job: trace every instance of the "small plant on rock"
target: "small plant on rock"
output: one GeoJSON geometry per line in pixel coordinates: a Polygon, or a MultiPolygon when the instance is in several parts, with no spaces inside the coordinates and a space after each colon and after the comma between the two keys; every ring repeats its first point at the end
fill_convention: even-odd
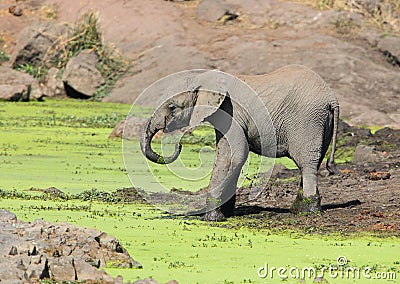
{"type": "MultiPolygon", "coordinates": [[[[1,47],[0,45],[0,61],[0,65],[5,62],[9,60],[10,58],[10,56],[1,49],[1,47]]],[[[3,40],[4,41],[2,36],[0,34],[0,44],[1,45],[3,44],[3,40]]]]}
{"type": "Polygon", "coordinates": [[[41,79],[43,78],[44,74],[41,69],[40,66],[33,65],[27,64],[23,64],[25,65],[20,65],[17,69],[17,70],[22,71],[28,74],[33,76],[34,78],[41,79]]]}
{"type": "Polygon", "coordinates": [[[113,46],[104,43],[100,28],[98,14],[91,12],[83,15],[75,24],[70,35],[66,37],[61,37],[55,40],[53,45],[49,48],[43,59],[39,64],[33,65],[23,65],[18,67],[18,69],[30,74],[39,80],[44,78],[47,72],[51,67],[55,67],[59,69],[63,72],[69,60],[84,50],[95,53],[99,57],[99,62],[96,67],[100,72],[102,76],[105,80],[105,84],[98,89],[94,97],[97,99],[104,97],[108,94],[116,82],[128,69],[128,63],[116,50],[113,46]]]}
{"type": "Polygon", "coordinates": [[[341,18],[340,19],[336,19],[333,23],[334,26],[337,32],[338,33],[342,35],[348,35],[352,33],[352,32],[357,26],[352,19],[346,18],[345,19],[341,18]]]}
{"type": "Polygon", "coordinates": [[[4,52],[5,51],[0,50],[0,65],[5,62],[9,60],[10,58],[10,56],[4,52]]]}
{"type": "Polygon", "coordinates": [[[88,50],[97,54],[99,58],[99,62],[96,67],[101,73],[106,82],[96,93],[95,96],[98,99],[106,96],[120,77],[128,70],[128,62],[117,52],[115,48],[110,45],[103,42],[103,38],[100,30],[98,17],[96,13],[91,12],[83,15],[76,23],[72,35],[67,39],[65,43],[61,43],[56,50],[55,62],[54,62],[57,68],[64,69],[70,58],[75,56],[83,50],[88,50]]]}

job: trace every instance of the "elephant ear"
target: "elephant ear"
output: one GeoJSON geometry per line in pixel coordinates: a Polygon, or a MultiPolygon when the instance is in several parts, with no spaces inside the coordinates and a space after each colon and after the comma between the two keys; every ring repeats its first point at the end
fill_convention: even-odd
{"type": "Polygon", "coordinates": [[[216,112],[220,107],[224,100],[229,94],[223,94],[207,91],[197,90],[197,98],[196,103],[193,109],[190,121],[190,126],[196,126],[203,122],[210,116],[216,112]]]}

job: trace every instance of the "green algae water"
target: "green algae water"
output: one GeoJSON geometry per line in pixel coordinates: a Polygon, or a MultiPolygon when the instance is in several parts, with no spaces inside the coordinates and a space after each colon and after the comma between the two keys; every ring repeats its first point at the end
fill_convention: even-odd
{"type": "MultiPolygon", "coordinates": [[[[67,193],[77,193],[81,191],[94,189],[109,191],[132,186],[124,164],[121,139],[108,139],[114,126],[121,120],[125,118],[130,109],[130,105],[82,101],[60,100],[49,100],[45,102],[16,103],[6,102],[0,103],[0,174],[1,188],[6,189],[26,190],[32,187],[42,188],[55,187],[60,189],[67,193]]],[[[173,173],[171,175],[171,166],[158,165],[147,161],[140,152],[139,141],[130,142],[133,146],[131,155],[140,158],[131,163],[129,175],[135,185],[153,187],[161,182],[165,189],[177,188],[193,191],[203,188],[208,185],[214,158],[215,152],[210,146],[198,145],[198,143],[184,145],[181,155],[182,163],[174,169],[172,164],[172,169],[187,176],[196,177],[192,179],[183,179],[173,173]],[[150,172],[157,180],[149,180],[150,172]]],[[[258,172],[249,161],[249,169],[246,177],[242,177],[243,183],[248,182],[258,172]]],[[[214,136],[212,129],[202,128],[194,134],[200,136],[214,136]]],[[[134,113],[147,118],[151,115],[148,109],[137,108],[134,113]]],[[[288,167],[294,167],[293,162],[286,160],[282,160],[288,167]]],[[[251,155],[249,160],[258,161],[256,155],[251,155]]],[[[156,149],[161,146],[157,143],[153,143],[156,149]]],[[[212,145],[213,141],[208,138],[207,143],[212,145]]]]}
{"type": "Polygon", "coordinates": [[[99,229],[117,237],[133,258],[143,264],[143,269],[124,269],[106,268],[107,272],[114,276],[122,275],[125,281],[152,277],[163,283],[174,278],[181,283],[282,283],[299,283],[304,274],[305,283],[313,283],[314,279],[324,275],[325,283],[395,283],[400,271],[400,240],[395,238],[381,238],[364,235],[343,236],[339,235],[310,235],[292,231],[278,231],[254,230],[245,226],[236,230],[217,227],[195,219],[169,216],[150,206],[138,204],[108,204],[95,202],[22,200],[18,199],[2,199],[0,206],[17,213],[18,218],[30,221],[38,219],[55,222],[67,222],[79,226],[99,229]],[[343,266],[339,266],[337,261],[344,261],[343,266]],[[383,276],[387,279],[377,279],[383,276]]]}
{"type": "MultiPolygon", "coordinates": [[[[133,258],[143,264],[143,269],[114,269],[109,265],[105,270],[113,276],[122,275],[126,281],[152,277],[163,283],[174,278],[180,283],[313,283],[314,279],[323,283],[397,283],[400,276],[400,242],[398,238],[373,236],[365,234],[344,236],[340,234],[307,234],[300,232],[276,229],[272,231],[251,228],[246,223],[246,217],[232,218],[225,224],[209,224],[196,219],[170,215],[148,205],[107,203],[91,201],[52,199],[28,189],[55,187],[71,195],[93,189],[110,192],[117,189],[131,186],[123,160],[120,140],[107,138],[112,129],[129,111],[130,105],[64,100],[48,100],[44,102],[14,103],[0,103],[0,190],[23,193],[19,196],[3,194],[0,200],[0,207],[15,212],[19,219],[29,221],[40,219],[55,222],[65,222],[84,227],[94,227],[117,237],[133,258]],[[229,224],[236,224],[232,230],[229,224]]],[[[194,190],[208,185],[209,169],[204,171],[196,184],[182,181],[178,184],[165,167],[137,163],[133,178],[138,179],[150,171],[160,179],[167,188],[171,187],[194,190]]],[[[182,161],[195,170],[202,161],[212,164],[214,150],[200,151],[205,147],[193,144],[183,146],[182,161]]],[[[137,109],[145,118],[150,114],[144,109],[137,109]]],[[[208,135],[208,130],[200,129],[200,135],[208,135]]],[[[250,169],[249,178],[253,174],[250,169]]]]}

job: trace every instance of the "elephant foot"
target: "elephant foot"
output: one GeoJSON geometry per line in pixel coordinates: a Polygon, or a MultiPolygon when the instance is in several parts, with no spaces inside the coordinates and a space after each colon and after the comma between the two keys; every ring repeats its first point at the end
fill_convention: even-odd
{"type": "Polygon", "coordinates": [[[218,222],[226,221],[226,219],[225,215],[221,212],[220,208],[215,208],[217,209],[214,209],[205,213],[205,214],[202,218],[203,221],[218,222]]]}
{"type": "Polygon", "coordinates": [[[210,221],[217,222],[226,221],[226,219],[234,215],[234,211],[236,198],[236,195],[234,195],[224,203],[222,205],[221,203],[218,199],[213,199],[210,197],[208,198],[207,205],[208,210],[202,218],[202,220],[206,221],[210,221]],[[221,205],[218,206],[217,204],[221,204],[221,205]]]}
{"type": "Polygon", "coordinates": [[[290,209],[290,212],[296,214],[313,214],[317,213],[317,214],[321,212],[321,199],[319,193],[316,194],[309,197],[304,197],[302,192],[300,190],[295,200],[292,205],[290,209]]]}

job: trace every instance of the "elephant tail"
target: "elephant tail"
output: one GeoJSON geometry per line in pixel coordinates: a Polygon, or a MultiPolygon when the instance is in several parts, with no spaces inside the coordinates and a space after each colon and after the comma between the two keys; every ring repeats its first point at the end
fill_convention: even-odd
{"type": "Polygon", "coordinates": [[[330,156],[328,161],[326,164],[327,169],[330,174],[335,174],[339,173],[338,169],[336,167],[334,160],[334,156],[336,148],[337,136],[338,131],[339,113],[339,106],[338,104],[334,104],[333,106],[332,104],[331,110],[333,114],[333,127],[332,144],[330,156]]]}

